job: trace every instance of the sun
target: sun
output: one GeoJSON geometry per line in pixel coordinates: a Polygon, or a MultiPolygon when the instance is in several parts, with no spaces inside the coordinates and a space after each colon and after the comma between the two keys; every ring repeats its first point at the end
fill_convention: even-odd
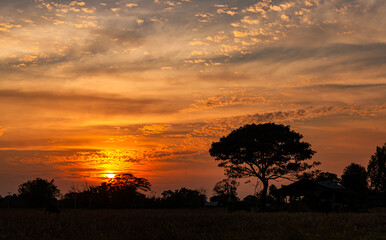
{"type": "Polygon", "coordinates": [[[106,176],[106,177],[110,179],[113,179],[116,175],[117,174],[109,173],[104,175],[106,176]]]}

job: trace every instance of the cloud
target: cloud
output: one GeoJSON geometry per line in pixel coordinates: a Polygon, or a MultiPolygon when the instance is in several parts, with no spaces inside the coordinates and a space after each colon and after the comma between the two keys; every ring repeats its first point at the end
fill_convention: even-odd
{"type": "MultiPolygon", "coordinates": [[[[151,1],[128,3],[124,1],[107,2],[103,5],[90,1],[59,3],[44,1],[35,3],[25,2],[27,7],[39,12],[40,18],[31,11],[23,12],[25,18],[31,18],[37,27],[28,26],[18,15],[12,16],[7,12],[4,24],[24,27],[26,32],[11,28],[9,43],[14,39],[23,39],[12,48],[24,50],[16,53],[14,58],[3,58],[1,71],[10,73],[16,71],[23,75],[25,67],[36,68],[27,70],[41,76],[43,72],[50,77],[55,78],[55,73],[49,65],[59,66],[68,73],[88,74],[93,71],[118,72],[144,72],[168,66],[178,69],[185,69],[189,62],[204,68],[220,64],[235,65],[238,61],[249,62],[256,60],[267,62],[297,61],[308,53],[316,66],[310,66],[310,72],[304,71],[304,73],[335,71],[336,66],[348,64],[345,71],[368,65],[378,64],[384,60],[379,51],[372,59],[355,57],[351,64],[344,61],[327,64],[322,61],[316,62],[317,57],[330,57],[333,53],[323,55],[317,52],[323,49],[334,48],[343,55],[339,59],[352,56],[349,51],[341,52],[338,47],[347,48],[337,42],[351,45],[354,52],[354,48],[384,42],[382,30],[372,28],[362,23],[382,18],[380,11],[383,5],[382,1],[366,2],[358,0],[357,5],[345,1],[323,2],[314,1],[304,2],[283,1],[279,4],[268,1],[253,3],[247,1],[224,4],[201,2],[197,3],[174,1],[162,1],[161,4],[174,7],[174,12],[162,12],[156,10],[160,5],[151,1]],[[205,26],[205,30],[198,31],[203,23],[195,23],[196,18],[209,19],[217,24],[205,26]],[[29,45],[31,36],[39,46],[39,51],[32,51],[29,45]],[[193,52],[205,53],[205,57],[189,55],[193,52]],[[107,10],[112,8],[121,9],[118,14],[107,10]],[[58,34],[46,34],[48,29],[58,34]],[[33,57],[32,61],[25,61],[27,56],[33,57]],[[358,24],[345,24],[349,20],[358,24]],[[52,43],[60,43],[59,46],[54,47],[52,43]],[[188,17],[185,12],[193,12],[188,17]],[[303,39],[300,47],[299,43],[299,38],[303,39]],[[144,53],[148,53],[151,57],[145,57],[144,53]],[[93,9],[85,12],[81,9],[93,9]],[[60,36],[57,40],[52,36],[60,36]],[[308,47],[304,50],[305,42],[308,47]],[[299,49],[303,50],[298,56],[299,49]],[[172,39],[174,45],[169,44],[172,39]],[[142,22],[138,25],[139,18],[142,22]],[[160,20],[155,22],[150,19],[160,20]]],[[[6,1],[6,6],[16,8],[17,4],[6,1]]],[[[374,54],[361,49],[365,55],[374,54]]]]}
{"type": "Polygon", "coordinates": [[[40,92],[29,92],[14,90],[0,90],[2,98],[0,102],[3,106],[12,103],[14,106],[28,104],[29,108],[44,109],[49,109],[52,111],[57,111],[80,112],[84,111],[98,113],[105,115],[133,115],[141,113],[159,113],[166,114],[176,112],[178,108],[166,106],[162,106],[163,99],[149,98],[127,98],[122,96],[107,94],[103,95],[91,94],[62,93],[40,92]]]}
{"type": "Polygon", "coordinates": [[[316,119],[328,115],[343,114],[365,116],[373,116],[378,113],[386,111],[386,105],[382,105],[364,108],[353,106],[325,106],[317,107],[311,106],[306,108],[302,108],[286,111],[280,111],[264,113],[249,114],[231,117],[221,118],[208,121],[203,127],[193,130],[190,136],[197,137],[204,137],[217,138],[225,135],[235,129],[246,124],[271,122],[288,124],[294,121],[316,119]]]}
{"type": "Polygon", "coordinates": [[[195,103],[190,106],[189,108],[181,110],[181,112],[190,112],[214,108],[231,106],[236,105],[250,105],[261,104],[267,101],[262,96],[251,93],[244,89],[238,89],[233,91],[224,91],[224,93],[211,97],[204,99],[195,100],[195,103]]]}
{"type": "MultiPolygon", "coordinates": [[[[233,66],[234,72],[243,73],[238,76],[234,74],[223,74],[222,83],[229,79],[236,81],[251,82],[257,79],[269,79],[277,83],[294,81],[298,84],[300,83],[296,77],[300,75],[304,75],[321,82],[327,83],[331,80],[336,82],[338,78],[345,82],[349,81],[358,82],[365,79],[372,79],[373,82],[382,82],[386,74],[383,64],[386,60],[383,54],[383,48],[386,52],[386,45],[382,43],[356,45],[354,44],[337,44],[325,46],[313,47],[301,47],[287,46],[267,47],[246,53],[233,53],[229,56],[218,56],[214,57],[210,55],[203,56],[206,62],[215,62],[224,64],[224,66],[233,66]],[[239,79],[242,74],[245,79],[239,79]]],[[[218,78],[212,78],[216,71],[216,69],[210,73],[202,73],[201,75],[208,75],[208,81],[213,81],[218,78]]]]}
{"type": "Polygon", "coordinates": [[[121,172],[135,172],[136,169],[134,169],[127,163],[139,161],[134,158],[131,152],[108,150],[110,151],[94,149],[69,149],[71,150],[57,151],[19,150],[14,151],[6,150],[0,150],[0,156],[2,160],[0,164],[5,164],[9,167],[22,167],[27,170],[23,174],[31,174],[29,171],[31,166],[40,177],[43,172],[49,171],[53,172],[57,175],[55,177],[71,178],[84,179],[94,181],[99,179],[101,175],[102,175],[108,171],[121,172]]]}
{"type": "Polygon", "coordinates": [[[143,126],[143,127],[138,129],[138,133],[139,132],[145,135],[159,134],[164,132],[168,130],[171,126],[170,124],[156,124],[154,125],[149,125],[143,126]]]}
{"type": "MultiPolygon", "coordinates": [[[[241,62],[262,61],[270,63],[280,63],[293,62],[301,60],[313,59],[317,59],[336,58],[335,62],[331,62],[331,65],[336,64],[336,61],[343,60],[342,63],[345,61],[351,62],[360,61],[364,62],[368,61],[367,67],[375,64],[380,65],[384,57],[382,53],[379,52],[380,49],[386,49],[386,44],[382,43],[376,43],[372,44],[364,44],[360,45],[354,44],[336,44],[327,46],[315,47],[269,47],[257,50],[248,54],[234,54],[232,58],[230,58],[231,62],[236,63],[241,62]],[[350,60],[349,58],[355,58],[350,60]]],[[[221,58],[211,60],[217,60],[221,62],[221,58]]]]}
{"type": "Polygon", "coordinates": [[[309,86],[308,88],[314,88],[312,87],[331,89],[357,89],[376,88],[384,88],[386,87],[386,83],[378,83],[374,84],[322,84],[309,86]]]}
{"type": "MultiPolygon", "coordinates": [[[[0,120],[0,124],[7,127],[22,128],[28,127],[33,128],[39,128],[44,125],[48,126],[65,127],[73,127],[77,125],[83,126],[93,124],[109,124],[118,123],[149,122],[156,117],[160,119],[170,118],[170,114],[177,113],[183,108],[185,100],[177,101],[175,104],[166,97],[149,97],[130,95],[133,97],[126,97],[120,94],[99,93],[95,93],[84,91],[83,93],[38,91],[30,92],[15,90],[0,90],[1,97],[0,102],[0,113],[3,117],[0,120]]],[[[21,139],[24,138],[20,135],[21,139]]]]}

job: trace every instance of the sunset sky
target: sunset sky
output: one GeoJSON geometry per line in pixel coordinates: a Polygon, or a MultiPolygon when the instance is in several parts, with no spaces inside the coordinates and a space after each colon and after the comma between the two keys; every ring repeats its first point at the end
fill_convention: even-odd
{"type": "MultiPolygon", "coordinates": [[[[150,181],[155,194],[185,186],[194,189],[205,188],[210,196],[215,183],[225,178],[222,170],[208,153],[211,143],[244,124],[271,122],[287,124],[294,130],[301,133],[317,153],[314,158],[322,163],[318,168],[341,175],[344,167],[353,162],[366,166],[376,147],[385,144],[386,137],[386,1],[382,0],[116,0],[94,0],[78,1],[56,0],[0,0],[0,196],[16,192],[19,184],[36,177],[53,178],[64,195],[72,185],[82,189],[84,184],[98,184],[105,179],[107,173],[131,172],[150,181]]],[[[252,184],[242,184],[240,195],[253,194],[252,184]]]]}

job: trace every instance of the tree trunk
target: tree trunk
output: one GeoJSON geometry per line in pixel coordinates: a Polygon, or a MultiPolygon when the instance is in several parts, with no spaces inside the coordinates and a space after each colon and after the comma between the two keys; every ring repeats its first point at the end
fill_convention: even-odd
{"type": "Polygon", "coordinates": [[[261,201],[262,207],[261,205],[261,210],[264,211],[266,210],[266,199],[268,188],[268,181],[263,181],[263,189],[261,195],[261,201]]]}

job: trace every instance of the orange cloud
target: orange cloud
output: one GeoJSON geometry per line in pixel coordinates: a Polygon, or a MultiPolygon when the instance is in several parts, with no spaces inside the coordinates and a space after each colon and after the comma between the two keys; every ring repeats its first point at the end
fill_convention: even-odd
{"type": "Polygon", "coordinates": [[[156,124],[154,125],[148,125],[141,127],[143,128],[138,129],[138,133],[139,132],[145,135],[149,135],[162,133],[168,130],[171,126],[170,124],[156,124]]]}
{"type": "Polygon", "coordinates": [[[261,104],[267,101],[262,96],[247,92],[246,90],[240,89],[242,90],[229,91],[225,91],[224,94],[218,95],[205,99],[195,100],[196,103],[192,104],[189,108],[181,110],[181,112],[190,112],[194,111],[214,108],[230,106],[237,105],[250,105],[261,104]]]}

